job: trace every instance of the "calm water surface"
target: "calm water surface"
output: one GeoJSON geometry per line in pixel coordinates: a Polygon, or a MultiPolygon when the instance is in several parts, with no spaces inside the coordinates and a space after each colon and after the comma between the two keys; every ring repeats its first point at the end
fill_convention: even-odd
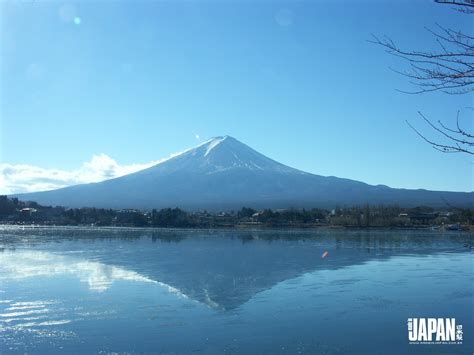
{"type": "Polygon", "coordinates": [[[49,229],[15,229],[0,226],[0,353],[150,353],[185,354],[189,353],[326,354],[401,354],[412,353],[469,354],[473,352],[473,283],[472,235],[465,233],[445,233],[425,231],[216,231],[53,228],[49,229]],[[464,336],[463,345],[409,345],[406,322],[409,317],[455,317],[457,324],[463,324],[464,336]],[[320,256],[326,251],[330,252],[326,258],[320,256]]]}

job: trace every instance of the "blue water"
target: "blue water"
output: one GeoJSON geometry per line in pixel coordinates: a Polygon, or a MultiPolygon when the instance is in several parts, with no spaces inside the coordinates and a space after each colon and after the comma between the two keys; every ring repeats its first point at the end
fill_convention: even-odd
{"type": "Polygon", "coordinates": [[[0,231],[0,353],[92,353],[243,354],[404,354],[417,353],[464,354],[473,352],[473,283],[472,235],[458,232],[445,233],[426,231],[211,231],[51,228],[19,229],[3,227],[0,231]],[[411,317],[450,317],[463,326],[464,336],[462,344],[444,345],[414,345],[408,343],[406,320],[411,317]]]}

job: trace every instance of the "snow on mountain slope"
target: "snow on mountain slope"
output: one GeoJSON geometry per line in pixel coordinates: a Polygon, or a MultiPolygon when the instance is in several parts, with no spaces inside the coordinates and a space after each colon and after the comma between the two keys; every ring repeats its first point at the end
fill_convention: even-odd
{"type": "Polygon", "coordinates": [[[178,155],[168,160],[149,168],[150,171],[164,170],[169,171],[192,171],[206,174],[210,174],[227,170],[237,169],[262,170],[293,173],[299,170],[288,167],[264,156],[244,144],[229,136],[213,138],[192,149],[189,149],[178,155]]]}

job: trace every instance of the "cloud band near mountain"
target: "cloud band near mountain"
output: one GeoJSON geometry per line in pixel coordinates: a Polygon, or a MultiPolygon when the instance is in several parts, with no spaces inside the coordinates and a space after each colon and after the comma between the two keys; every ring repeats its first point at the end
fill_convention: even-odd
{"type": "Polygon", "coordinates": [[[77,169],[69,171],[65,170],[41,168],[41,167],[23,164],[0,164],[0,194],[10,194],[51,190],[74,185],[87,183],[98,182],[132,173],[153,166],[161,161],[152,161],[148,163],[139,164],[121,165],[104,153],[97,155],[93,155],[90,161],[84,163],[77,169]]]}

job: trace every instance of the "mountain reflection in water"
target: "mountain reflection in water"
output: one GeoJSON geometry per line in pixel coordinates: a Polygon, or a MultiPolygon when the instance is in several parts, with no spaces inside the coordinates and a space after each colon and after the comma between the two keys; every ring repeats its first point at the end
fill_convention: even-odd
{"type": "MultiPolygon", "coordinates": [[[[297,278],[305,273],[336,269],[366,263],[372,260],[385,260],[394,256],[413,255],[425,256],[440,253],[464,253],[470,251],[471,235],[462,233],[444,234],[426,232],[388,231],[295,231],[153,231],[113,229],[83,229],[65,228],[52,233],[46,229],[6,230],[1,238],[3,251],[0,255],[0,280],[67,274],[76,276],[81,282],[86,282],[91,291],[104,292],[116,281],[127,281],[158,284],[180,297],[187,297],[213,308],[224,310],[236,309],[260,292],[269,289],[286,280],[297,278]],[[325,258],[320,257],[324,251],[329,251],[329,256],[325,258]]],[[[368,273],[377,271],[368,269],[368,273]]]]}
{"type": "Polygon", "coordinates": [[[92,353],[247,354],[303,353],[308,354],[366,354],[381,348],[385,355],[420,353],[469,353],[473,345],[471,337],[473,288],[471,234],[457,232],[444,233],[425,231],[267,230],[165,230],[106,228],[23,228],[0,227],[0,353],[57,353],[86,354],[92,353]],[[452,317],[465,328],[466,339],[462,345],[432,345],[414,346],[407,343],[406,318],[417,316],[452,317]]]}

